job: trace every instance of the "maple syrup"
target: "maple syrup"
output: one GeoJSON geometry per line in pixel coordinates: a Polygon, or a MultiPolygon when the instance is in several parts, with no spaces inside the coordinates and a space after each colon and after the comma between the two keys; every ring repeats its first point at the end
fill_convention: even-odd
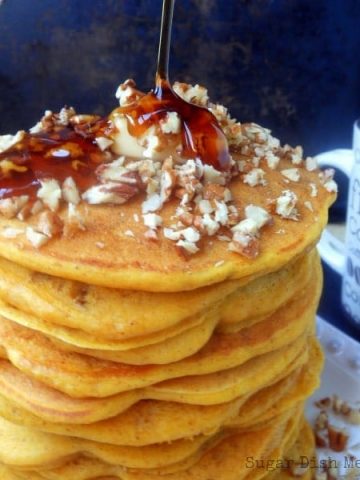
{"type": "Polygon", "coordinates": [[[68,177],[72,177],[80,191],[84,191],[98,182],[95,171],[99,164],[104,161],[105,156],[94,141],[94,137],[77,133],[72,127],[61,127],[50,133],[44,132],[33,134],[27,133],[22,141],[0,155],[0,163],[6,161],[6,173],[0,169],[0,198],[23,195],[28,195],[31,199],[35,199],[37,190],[40,186],[40,181],[44,179],[55,179],[62,183],[68,177]]]}
{"type": "Polygon", "coordinates": [[[167,81],[161,79],[154,90],[142,97],[133,105],[118,108],[117,112],[126,116],[129,133],[136,137],[142,136],[151,125],[158,125],[160,121],[164,119],[168,113],[174,112],[178,114],[181,124],[181,135],[182,147],[181,156],[185,158],[199,158],[204,164],[208,164],[219,170],[227,170],[230,165],[230,159],[226,137],[213,114],[205,108],[186,102],[174,92],[167,81]]]}

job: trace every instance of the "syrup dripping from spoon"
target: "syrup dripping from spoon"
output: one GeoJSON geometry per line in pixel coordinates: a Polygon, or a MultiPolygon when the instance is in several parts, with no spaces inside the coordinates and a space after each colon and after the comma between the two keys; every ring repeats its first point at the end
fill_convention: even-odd
{"type": "Polygon", "coordinates": [[[140,98],[135,105],[121,108],[118,111],[128,117],[128,131],[134,136],[141,136],[153,125],[158,125],[160,120],[164,119],[169,112],[175,112],[179,116],[181,123],[182,158],[198,158],[205,164],[211,165],[218,170],[226,170],[230,168],[230,157],[226,138],[214,115],[207,109],[187,102],[177,95],[171,87],[168,74],[172,23],[175,0],[163,0],[163,4],[160,35],[155,83],[155,88],[146,95],[140,98]]]}

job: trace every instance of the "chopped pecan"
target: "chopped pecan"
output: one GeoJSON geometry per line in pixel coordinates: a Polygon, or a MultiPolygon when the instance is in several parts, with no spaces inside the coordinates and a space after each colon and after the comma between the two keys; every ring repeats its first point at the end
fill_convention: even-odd
{"type": "Polygon", "coordinates": [[[46,210],[40,214],[37,226],[37,230],[42,233],[49,237],[53,237],[61,233],[63,229],[63,223],[59,216],[50,210],[46,210]]]}
{"type": "Polygon", "coordinates": [[[327,447],[327,441],[324,434],[322,434],[318,431],[315,431],[314,433],[315,437],[315,441],[316,447],[320,448],[324,448],[327,447]]]}
{"type": "Polygon", "coordinates": [[[317,430],[321,430],[325,429],[328,425],[328,415],[326,411],[321,411],[318,415],[315,422],[315,429],[317,430]]]}
{"type": "Polygon", "coordinates": [[[175,170],[171,169],[167,170],[165,170],[161,173],[160,192],[161,197],[164,202],[168,200],[170,197],[174,188],[176,183],[176,179],[177,179],[175,170]]]}
{"type": "Polygon", "coordinates": [[[80,201],[80,195],[76,184],[73,178],[71,177],[67,177],[64,181],[62,187],[62,195],[64,200],[68,203],[78,204],[80,201]]]}
{"type": "Polygon", "coordinates": [[[334,460],[328,460],[328,463],[326,467],[325,465],[325,469],[327,476],[327,480],[338,480],[338,466],[333,464],[334,460]]]}
{"type": "Polygon", "coordinates": [[[350,408],[349,404],[342,399],[336,395],[333,395],[332,400],[332,409],[335,413],[339,414],[343,414],[345,415],[349,414],[351,408],[350,408]]]}
{"type": "Polygon", "coordinates": [[[38,199],[33,204],[31,208],[31,214],[34,215],[38,214],[39,213],[44,209],[44,205],[42,201],[38,199]]]}
{"type": "Polygon", "coordinates": [[[343,429],[336,428],[335,426],[331,425],[329,425],[327,429],[328,430],[329,442],[329,446],[333,451],[337,452],[341,452],[345,450],[349,437],[348,433],[343,429]]]}
{"type": "Polygon", "coordinates": [[[349,412],[345,414],[349,422],[355,425],[360,425],[360,409],[350,408],[349,412]]]}
{"type": "Polygon", "coordinates": [[[186,192],[185,188],[177,188],[175,191],[175,197],[179,199],[182,199],[187,192],[186,192]]]}
{"type": "Polygon", "coordinates": [[[0,213],[4,216],[9,219],[15,217],[20,211],[27,203],[29,198],[26,194],[22,196],[14,197],[2,199],[0,201],[0,213]]]}
{"type": "Polygon", "coordinates": [[[26,237],[27,239],[33,247],[38,248],[39,248],[44,245],[49,241],[50,237],[42,233],[37,231],[31,227],[27,227],[26,230],[26,237]]]}
{"type": "Polygon", "coordinates": [[[197,228],[202,234],[205,230],[205,229],[202,217],[199,215],[195,215],[192,222],[195,228],[197,228]]]}
{"type": "Polygon", "coordinates": [[[152,229],[147,229],[143,236],[149,240],[157,242],[158,240],[157,232],[156,231],[152,229]]]}
{"type": "Polygon", "coordinates": [[[325,397],[315,402],[315,406],[320,409],[326,409],[331,407],[332,403],[332,401],[330,397],[325,397]]]}
{"type": "Polygon", "coordinates": [[[204,187],[203,197],[207,200],[221,200],[224,198],[225,190],[226,190],[224,186],[217,184],[210,183],[204,187]]]}
{"type": "Polygon", "coordinates": [[[181,222],[186,226],[190,226],[193,225],[194,221],[194,217],[195,218],[193,214],[187,211],[183,211],[178,217],[181,222]]]}
{"type": "Polygon", "coordinates": [[[137,186],[124,183],[118,183],[113,182],[105,184],[94,186],[87,190],[81,197],[90,204],[106,204],[110,203],[117,204],[121,204],[125,203],[139,192],[139,190],[137,186]]]}
{"type": "Polygon", "coordinates": [[[80,114],[76,114],[70,118],[69,123],[72,125],[89,124],[93,124],[97,122],[101,119],[101,117],[97,115],[80,114]]]}
{"type": "Polygon", "coordinates": [[[68,238],[74,237],[78,232],[86,230],[85,221],[84,217],[73,203],[68,203],[68,213],[65,222],[63,231],[63,235],[68,238]]]}
{"type": "Polygon", "coordinates": [[[24,221],[29,217],[32,212],[32,209],[30,204],[28,203],[18,212],[17,217],[20,221],[24,221]]]}
{"type": "Polygon", "coordinates": [[[136,88],[136,84],[133,79],[128,79],[122,84],[120,84],[116,92],[116,98],[118,98],[120,106],[125,106],[129,105],[133,103],[143,96],[145,94],[136,88]]]}
{"type": "Polygon", "coordinates": [[[228,248],[229,250],[240,254],[248,258],[252,259],[257,257],[259,253],[259,241],[256,237],[248,236],[240,236],[243,238],[240,238],[235,234],[232,240],[229,244],[228,248]]]}
{"type": "Polygon", "coordinates": [[[228,208],[229,212],[228,217],[228,223],[231,227],[232,226],[236,225],[239,221],[239,214],[235,206],[231,205],[228,208]]]}
{"type": "Polygon", "coordinates": [[[93,117],[95,118],[88,122],[82,123],[74,123],[73,126],[75,132],[84,138],[91,138],[95,137],[98,132],[105,126],[105,120],[100,118],[93,117]]]}

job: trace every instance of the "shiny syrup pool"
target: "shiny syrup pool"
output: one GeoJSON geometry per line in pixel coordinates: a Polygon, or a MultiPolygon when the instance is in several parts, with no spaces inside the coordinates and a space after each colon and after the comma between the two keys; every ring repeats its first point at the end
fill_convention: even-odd
{"type": "Polygon", "coordinates": [[[0,198],[23,195],[28,195],[31,199],[35,198],[42,179],[55,179],[62,183],[68,177],[72,177],[81,192],[98,183],[95,172],[97,167],[107,158],[105,153],[101,152],[94,139],[94,135],[88,134],[84,131],[80,134],[73,127],[55,127],[54,131],[34,134],[27,133],[22,141],[0,155],[0,198]]]}

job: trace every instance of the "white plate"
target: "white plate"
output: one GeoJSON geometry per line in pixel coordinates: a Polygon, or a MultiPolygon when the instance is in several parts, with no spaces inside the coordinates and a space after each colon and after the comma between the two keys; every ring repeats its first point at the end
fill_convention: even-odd
{"type": "MultiPolygon", "coordinates": [[[[321,386],[308,401],[306,413],[309,420],[313,424],[320,410],[313,404],[318,400],[336,395],[353,406],[360,408],[360,344],[356,341],[322,319],[318,317],[317,326],[318,337],[324,349],[326,356],[325,368],[322,375],[321,386]]],[[[359,469],[358,475],[350,478],[360,479],[360,426],[350,425],[343,416],[331,414],[330,418],[331,424],[345,429],[350,436],[347,445],[346,451],[338,453],[326,448],[318,449],[317,454],[318,458],[317,465],[323,460],[331,458],[333,466],[338,467],[338,479],[347,478],[351,464],[350,454],[359,459],[358,463],[359,469]]]]}

